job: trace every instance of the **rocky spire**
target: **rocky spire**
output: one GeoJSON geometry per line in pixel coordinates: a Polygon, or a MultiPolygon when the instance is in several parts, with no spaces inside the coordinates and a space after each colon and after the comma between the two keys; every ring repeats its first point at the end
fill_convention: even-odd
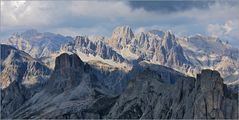
{"type": "Polygon", "coordinates": [[[122,26],[120,27],[116,27],[113,31],[111,39],[109,40],[109,44],[114,47],[118,49],[122,49],[126,47],[127,45],[131,43],[131,42],[134,37],[134,35],[130,27],[128,26],[122,26]]]}

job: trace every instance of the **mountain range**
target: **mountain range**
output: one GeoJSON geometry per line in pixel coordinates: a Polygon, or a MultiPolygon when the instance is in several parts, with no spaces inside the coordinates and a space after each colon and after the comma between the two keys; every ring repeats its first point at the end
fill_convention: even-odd
{"type": "Polygon", "coordinates": [[[228,43],[223,41],[218,38],[199,35],[184,37],[177,36],[173,32],[169,31],[151,30],[146,32],[134,33],[129,26],[119,26],[114,29],[111,37],[101,36],[76,36],[75,38],[51,33],[40,33],[35,30],[28,30],[20,34],[16,33],[7,39],[1,41],[1,118],[30,119],[107,119],[111,118],[116,119],[181,119],[238,119],[238,108],[239,54],[239,48],[234,48],[228,43]]]}
{"type": "Polygon", "coordinates": [[[13,34],[8,40],[2,40],[2,43],[8,44],[13,46],[28,53],[33,57],[38,59],[47,64],[52,68],[54,68],[54,59],[60,54],[64,52],[69,52],[78,54],[82,59],[84,61],[88,61],[94,59],[100,60],[100,61],[120,66],[127,66],[130,70],[135,63],[136,62],[144,61],[169,67],[181,72],[187,75],[195,77],[202,69],[211,69],[219,71],[219,72],[228,84],[232,83],[239,80],[239,64],[239,49],[233,47],[227,42],[223,42],[220,38],[205,36],[199,34],[194,36],[176,36],[173,32],[169,31],[151,30],[146,32],[142,32],[134,34],[132,30],[129,26],[119,26],[114,29],[111,37],[90,35],[92,36],[77,36],[73,39],[72,37],[56,34],[45,32],[47,33],[40,33],[35,30],[28,30],[20,34],[18,33],[13,34]]]}

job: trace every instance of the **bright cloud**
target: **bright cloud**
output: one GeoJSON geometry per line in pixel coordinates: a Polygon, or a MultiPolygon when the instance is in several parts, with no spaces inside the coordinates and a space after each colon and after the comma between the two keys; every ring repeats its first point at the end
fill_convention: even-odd
{"type": "Polygon", "coordinates": [[[238,26],[237,22],[234,21],[234,22],[231,20],[229,20],[224,23],[226,24],[209,24],[208,27],[208,32],[212,35],[216,37],[221,37],[225,35],[230,35],[233,30],[234,32],[234,30],[239,32],[238,30],[238,26]]]}
{"type": "Polygon", "coordinates": [[[224,34],[229,34],[233,29],[233,22],[230,20],[228,20],[223,27],[224,29],[224,34]]]}
{"type": "Polygon", "coordinates": [[[44,7],[47,8],[47,5],[42,4],[42,6],[37,7],[35,7],[39,5],[39,2],[36,1],[34,2],[18,1],[1,1],[3,2],[1,8],[2,6],[2,10],[1,13],[2,13],[1,17],[2,25],[5,27],[10,27],[29,26],[36,26],[45,25],[49,23],[50,16],[47,14],[48,10],[44,9],[44,7]]]}
{"type": "Polygon", "coordinates": [[[226,21],[224,24],[209,24],[208,27],[208,33],[213,36],[216,37],[218,37],[222,39],[226,40],[230,42],[235,46],[239,46],[239,34],[238,36],[239,30],[239,25],[237,20],[233,21],[231,20],[226,21]]]}

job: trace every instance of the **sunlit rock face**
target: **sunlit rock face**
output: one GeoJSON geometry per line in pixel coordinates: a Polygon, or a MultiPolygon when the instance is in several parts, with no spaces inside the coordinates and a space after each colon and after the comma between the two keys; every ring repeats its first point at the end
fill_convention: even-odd
{"type": "Polygon", "coordinates": [[[121,27],[116,27],[113,31],[112,36],[110,42],[111,45],[118,49],[124,49],[122,48],[126,47],[126,45],[130,44],[132,39],[134,38],[134,34],[129,26],[119,26],[121,27]]]}

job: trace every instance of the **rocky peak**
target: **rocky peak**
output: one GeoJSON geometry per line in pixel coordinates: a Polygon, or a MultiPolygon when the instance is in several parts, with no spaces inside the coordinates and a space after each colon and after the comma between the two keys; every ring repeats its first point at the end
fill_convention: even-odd
{"type": "Polygon", "coordinates": [[[166,50],[170,50],[173,46],[175,43],[175,38],[174,34],[169,31],[168,31],[164,33],[164,36],[162,44],[165,48],[166,50]]]}
{"type": "Polygon", "coordinates": [[[206,70],[202,70],[201,74],[198,74],[197,77],[197,85],[200,86],[201,86],[201,90],[204,91],[210,91],[215,89],[220,91],[221,93],[223,90],[223,85],[224,87],[223,80],[220,75],[219,72],[213,70],[205,69],[206,70]]]}
{"type": "Polygon", "coordinates": [[[113,31],[111,39],[108,41],[109,45],[118,49],[122,49],[126,47],[127,45],[131,44],[133,37],[134,39],[134,34],[129,26],[122,26],[120,27],[116,27],[113,31]]]}
{"type": "Polygon", "coordinates": [[[134,36],[134,34],[129,26],[119,26],[121,27],[116,27],[113,31],[112,38],[117,38],[115,39],[120,38],[132,39],[134,36]]]}
{"type": "Polygon", "coordinates": [[[75,54],[62,53],[61,55],[56,58],[55,62],[55,66],[54,71],[50,78],[46,88],[50,93],[57,94],[62,92],[66,90],[72,89],[80,84],[83,79],[83,76],[85,76],[88,68],[88,66],[84,64],[84,62],[75,54]]]}
{"type": "Polygon", "coordinates": [[[88,37],[84,36],[76,36],[75,41],[74,39],[74,44],[77,45],[82,46],[86,46],[88,42],[89,42],[88,37]]]}
{"type": "Polygon", "coordinates": [[[137,36],[135,37],[137,41],[138,40],[139,45],[142,46],[143,46],[148,39],[148,37],[146,33],[142,32],[141,32],[135,35],[137,36]]]}
{"type": "Polygon", "coordinates": [[[70,69],[71,70],[77,70],[75,69],[82,71],[84,71],[84,64],[82,60],[75,54],[70,54],[70,55],[66,53],[64,53],[62,54],[56,58],[56,60],[55,65],[56,63],[54,70],[56,71],[60,70],[60,73],[63,74],[68,73],[70,69]]]}

